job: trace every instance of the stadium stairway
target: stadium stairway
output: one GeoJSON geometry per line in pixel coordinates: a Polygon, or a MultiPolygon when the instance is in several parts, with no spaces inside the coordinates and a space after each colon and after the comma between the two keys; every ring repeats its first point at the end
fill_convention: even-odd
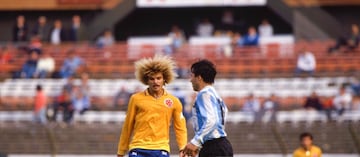
{"type": "Polygon", "coordinates": [[[43,127],[39,125],[23,124],[7,123],[0,125],[0,152],[5,153],[9,153],[13,152],[22,153],[45,154],[50,154],[52,149],[51,148],[51,144],[50,139],[48,136],[48,131],[43,127]]]}
{"type": "MultiPolygon", "coordinates": [[[[115,154],[117,149],[117,144],[119,137],[121,124],[104,124],[98,123],[88,124],[84,123],[66,127],[61,127],[60,125],[44,128],[46,127],[23,123],[9,123],[5,125],[1,125],[0,144],[0,152],[16,154],[107,154],[115,154]],[[51,136],[46,130],[50,130],[51,136]]],[[[291,153],[298,145],[298,135],[304,131],[309,131],[313,133],[315,137],[315,143],[321,147],[325,153],[340,153],[353,154],[358,152],[348,129],[348,124],[327,123],[323,124],[316,124],[309,126],[301,125],[297,127],[285,124],[272,126],[267,124],[233,123],[227,123],[227,130],[229,139],[233,145],[235,154],[282,154],[282,151],[271,130],[271,127],[278,127],[286,144],[286,149],[287,153],[291,153]]],[[[171,131],[171,150],[174,154],[178,151],[173,131],[171,131]]],[[[189,139],[193,136],[191,130],[189,134],[189,139]]],[[[359,123],[354,124],[359,126],[359,123]]]]}
{"type": "Polygon", "coordinates": [[[299,139],[296,137],[303,132],[311,132],[314,136],[314,140],[316,145],[320,146],[324,152],[331,153],[355,153],[358,151],[356,147],[355,141],[352,137],[349,131],[349,127],[350,123],[349,122],[337,123],[332,122],[326,123],[317,122],[310,124],[302,122],[295,126],[289,123],[285,123],[279,126],[280,133],[284,139],[286,146],[287,151],[290,152],[296,148],[299,144],[299,139]]]}
{"type": "MultiPolygon", "coordinates": [[[[60,123],[51,123],[45,126],[37,125],[31,123],[31,112],[24,111],[23,115],[30,115],[30,118],[20,120],[20,118],[16,120],[16,115],[21,115],[5,111],[1,111],[0,115],[7,115],[8,119],[4,116],[0,116],[0,152],[12,154],[112,154],[116,153],[118,139],[121,132],[121,127],[124,116],[124,112],[116,112],[112,113],[108,112],[90,112],[85,114],[83,118],[76,118],[74,123],[69,126],[64,125],[60,123]]],[[[290,154],[299,144],[298,138],[299,134],[305,131],[313,133],[315,138],[315,143],[321,147],[325,153],[338,154],[354,154],[359,153],[359,148],[357,144],[359,143],[360,121],[359,113],[347,113],[347,118],[351,114],[358,118],[350,118],[339,121],[326,122],[315,119],[310,119],[305,116],[310,113],[303,110],[302,117],[295,119],[289,119],[280,123],[270,123],[254,122],[248,118],[238,120],[234,120],[234,118],[228,118],[226,125],[229,140],[233,145],[235,154],[290,154]]],[[[171,142],[170,140],[171,151],[176,154],[178,150],[177,148],[173,129],[171,129],[171,142]]],[[[188,125],[189,134],[188,139],[193,137],[192,127],[188,125]]],[[[244,113],[232,112],[229,115],[229,117],[244,113]]]]}

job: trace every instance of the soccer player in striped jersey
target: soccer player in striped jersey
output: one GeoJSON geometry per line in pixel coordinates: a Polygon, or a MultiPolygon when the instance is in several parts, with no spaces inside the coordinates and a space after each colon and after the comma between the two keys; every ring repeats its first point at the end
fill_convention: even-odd
{"type": "Polygon", "coordinates": [[[207,60],[201,60],[191,65],[191,82],[194,90],[198,92],[193,109],[193,115],[192,120],[194,125],[195,135],[191,141],[187,144],[183,152],[184,156],[190,156],[194,157],[198,152],[200,157],[233,157],[233,150],[231,144],[226,137],[227,135],[225,131],[225,116],[227,112],[227,108],[223,101],[218,94],[212,85],[214,82],[215,77],[217,72],[213,63],[207,60]]]}

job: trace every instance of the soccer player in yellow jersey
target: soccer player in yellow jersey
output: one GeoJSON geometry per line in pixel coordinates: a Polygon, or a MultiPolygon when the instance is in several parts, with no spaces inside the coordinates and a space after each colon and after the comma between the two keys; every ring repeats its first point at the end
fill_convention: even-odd
{"type": "Polygon", "coordinates": [[[293,154],[293,157],[320,157],[322,156],[322,152],[320,148],[314,145],[313,144],[313,136],[309,133],[303,133],[300,135],[301,147],[295,150],[293,154]]]}
{"type": "Polygon", "coordinates": [[[156,56],[153,58],[140,60],[135,63],[135,71],[136,78],[144,84],[148,86],[146,90],[135,94],[131,96],[125,121],[123,125],[117,152],[118,157],[123,157],[129,149],[129,157],[169,157],[169,153],[170,149],[169,144],[169,135],[170,123],[173,122],[178,146],[180,151],[184,148],[187,142],[187,132],[185,119],[182,113],[182,106],[180,102],[177,98],[166,91],[163,87],[166,84],[171,82],[175,78],[174,70],[175,64],[169,57],[163,56],[156,56]]]}

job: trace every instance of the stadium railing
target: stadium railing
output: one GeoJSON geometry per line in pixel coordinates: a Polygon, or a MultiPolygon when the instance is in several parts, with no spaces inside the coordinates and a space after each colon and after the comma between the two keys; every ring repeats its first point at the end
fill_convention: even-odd
{"type": "MultiPolygon", "coordinates": [[[[299,105],[303,103],[303,99],[308,96],[314,91],[316,91],[320,97],[325,97],[334,96],[337,92],[339,87],[344,83],[348,82],[353,78],[349,77],[324,77],[320,78],[266,78],[258,79],[254,78],[250,79],[218,79],[214,85],[228,106],[232,110],[232,106],[237,107],[241,106],[245,98],[251,93],[260,98],[264,99],[274,93],[279,99],[281,105],[285,107],[290,105],[299,105]]],[[[0,107],[2,110],[31,109],[33,105],[36,85],[41,84],[45,92],[49,99],[49,106],[53,103],[53,98],[60,94],[63,86],[66,82],[66,79],[8,79],[1,83],[0,84],[0,96],[1,102],[0,107]]],[[[146,88],[135,79],[89,79],[90,95],[92,98],[92,105],[106,109],[112,109],[114,97],[121,87],[126,87],[129,92],[134,91],[137,87],[146,88]]],[[[190,84],[187,79],[177,79],[171,84],[166,86],[166,89],[173,93],[176,86],[186,95],[187,102],[191,102],[194,93],[190,84]]],[[[79,86],[80,80],[76,79],[74,83],[79,86]]]]}
{"type": "MultiPolygon", "coordinates": [[[[293,46],[281,48],[272,44],[258,47],[243,47],[233,48],[232,56],[225,56],[225,51],[222,46],[210,45],[197,45],[185,44],[174,53],[172,55],[180,65],[188,65],[194,60],[198,58],[206,58],[216,62],[220,77],[262,77],[281,76],[292,77],[296,66],[297,53],[306,47],[308,51],[313,52],[316,57],[317,63],[317,67],[315,75],[332,76],[350,75],[360,70],[360,62],[358,62],[360,55],[358,48],[354,53],[340,53],[332,55],[327,54],[327,49],[332,44],[327,41],[322,42],[316,41],[309,42],[303,41],[298,41],[293,46]],[[280,52],[284,50],[290,51],[284,54],[280,52]]],[[[87,64],[84,70],[90,73],[95,77],[100,78],[116,78],[120,77],[127,78],[133,78],[133,62],[137,59],[143,57],[149,57],[157,53],[163,53],[164,47],[151,44],[137,45],[131,45],[124,43],[117,43],[112,47],[101,49],[95,47],[89,44],[85,44],[75,45],[70,43],[66,43],[59,46],[46,45],[43,47],[44,51],[50,53],[56,61],[56,70],[59,70],[65,58],[68,51],[72,49],[81,57],[85,60],[87,64]]],[[[26,53],[22,51],[10,46],[9,49],[13,55],[13,61],[11,65],[1,66],[0,74],[6,76],[11,77],[10,73],[16,70],[20,70],[22,65],[27,58],[26,53]]]]}

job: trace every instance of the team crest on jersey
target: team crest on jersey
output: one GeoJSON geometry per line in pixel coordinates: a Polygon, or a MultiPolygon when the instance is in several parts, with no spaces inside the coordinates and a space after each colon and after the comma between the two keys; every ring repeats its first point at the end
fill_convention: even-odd
{"type": "Polygon", "coordinates": [[[171,107],[173,106],[173,102],[172,99],[168,99],[170,98],[166,99],[165,98],[164,102],[166,106],[171,107]]]}

